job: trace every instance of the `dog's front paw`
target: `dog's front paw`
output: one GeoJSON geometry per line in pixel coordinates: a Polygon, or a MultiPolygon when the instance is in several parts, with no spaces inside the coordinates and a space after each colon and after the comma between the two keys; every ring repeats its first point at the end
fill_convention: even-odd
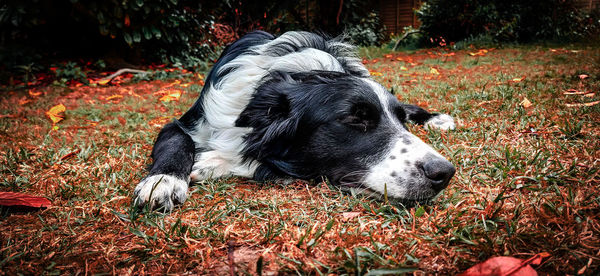
{"type": "Polygon", "coordinates": [[[145,177],[136,187],[134,193],[134,204],[139,207],[142,207],[148,204],[151,209],[166,212],[170,212],[175,206],[183,203],[187,199],[188,181],[171,176],[162,174],[145,177]]]}
{"type": "Polygon", "coordinates": [[[444,130],[451,130],[455,129],[456,126],[453,118],[450,116],[446,114],[437,114],[429,119],[429,120],[424,123],[425,127],[430,129],[434,128],[444,130]]]}

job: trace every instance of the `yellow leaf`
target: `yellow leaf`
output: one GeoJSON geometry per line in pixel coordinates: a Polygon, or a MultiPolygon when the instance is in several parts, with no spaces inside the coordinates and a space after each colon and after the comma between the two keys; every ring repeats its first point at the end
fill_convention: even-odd
{"type": "Polygon", "coordinates": [[[123,98],[123,95],[113,94],[115,95],[112,95],[106,98],[105,100],[111,100],[116,99],[123,98]]]}
{"type": "Polygon", "coordinates": [[[56,105],[51,108],[46,113],[46,114],[52,121],[54,125],[64,119],[64,114],[60,114],[66,111],[66,107],[62,104],[58,104],[60,105],[56,105]]]}
{"type": "Polygon", "coordinates": [[[524,98],[520,103],[520,105],[524,107],[524,108],[528,108],[532,106],[533,104],[526,98],[524,98]]]}
{"type": "Polygon", "coordinates": [[[96,83],[101,85],[105,85],[109,83],[111,80],[112,79],[101,79],[96,82],[96,83]]]}
{"type": "Polygon", "coordinates": [[[430,70],[431,75],[432,74],[439,75],[439,71],[435,68],[432,67],[430,70]]]}
{"type": "Polygon", "coordinates": [[[381,76],[384,75],[380,72],[370,71],[370,74],[373,76],[381,76]]]}
{"type": "Polygon", "coordinates": [[[513,78],[512,81],[516,83],[520,82],[526,77],[523,77],[519,78],[513,78]]]}
{"type": "Polygon", "coordinates": [[[404,66],[402,66],[401,65],[400,70],[404,70],[405,71],[409,69],[404,66]]]}
{"type": "Polygon", "coordinates": [[[165,102],[177,101],[180,99],[182,92],[179,90],[175,90],[166,90],[164,91],[164,95],[159,99],[160,101],[165,102]]]}

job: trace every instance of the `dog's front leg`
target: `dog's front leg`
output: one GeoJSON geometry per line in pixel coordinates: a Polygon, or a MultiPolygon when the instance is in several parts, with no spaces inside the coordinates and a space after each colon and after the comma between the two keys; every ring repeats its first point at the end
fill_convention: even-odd
{"type": "Polygon", "coordinates": [[[191,170],[194,162],[195,145],[191,137],[182,130],[175,122],[166,125],[160,132],[154,145],[152,153],[153,162],[149,174],[136,187],[134,193],[134,204],[140,207],[148,205],[153,209],[165,212],[169,212],[173,209],[175,205],[182,204],[187,198],[187,193],[191,170]]]}

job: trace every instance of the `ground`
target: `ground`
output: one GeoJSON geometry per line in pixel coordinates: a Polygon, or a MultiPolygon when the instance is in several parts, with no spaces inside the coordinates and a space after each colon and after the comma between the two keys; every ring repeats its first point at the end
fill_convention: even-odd
{"type": "Polygon", "coordinates": [[[202,74],[188,75],[184,78],[136,82],[125,80],[102,85],[37,86],[24,89],[3,88],[0,103],[0,192],[20,192],[49,198],[53,206],[39,210],[16,210],[3,207],[0,219],[0,274],[73,274],[84,273],[127,274],[161,273],[236,274],[297,274],[381,274],[413,271],[417,274],[454,274],[494,256],[511,256],[524,259],[546,251],[550,256],[533,268],[545,274],[585,274],[600,270],[600,201],[599,188],[600,130],[600,48],[585,46],[554,47],[530,46],[504,49],[422,50],[413,53],[393,52],[372,48],[360,50],[374,78],[395,92],[400,100],[454,116],[459,126],[453,131],[428,131],[417,125],[409,128],[449,159],[458,170],[449,187],[432,205],[408,208],[341,192],[325,182],[279,184],[257,183],[241,178],[203,182],[190,188],[189,199],[182,207],[167,215],[144,211],[138,215],[131,206],[133,188],[144,175],[153,142],[161,126],[185,112],[195,100],[202,87],[202,74]]]}

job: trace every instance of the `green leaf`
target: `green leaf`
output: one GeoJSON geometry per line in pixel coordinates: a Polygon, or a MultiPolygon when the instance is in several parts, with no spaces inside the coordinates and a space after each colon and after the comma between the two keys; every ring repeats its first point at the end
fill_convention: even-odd
{"type": "Polygon", "coordinates": [[[153,35],[154,33],[154,37],[157,39],[160,39],[162,36],[161,32],[158,28],[154,27],[151,28],[153,35]]]}
{"type": "Polygon", "coordinates": [[[424,208],[422,206],[418,208],[415,212],[415,217],[421,217],[425,212],[424,208]]]}
{"type": "Polygon", "coordinates": [[[141,35],[138,31],[134,31],[133,34],[133,40],[136,44],[137,43],[141,42],[141,35]]]}
{"type": "Polygon", "coordinates": [[[132,38],[129,34],[125,32],[124,34],[123,32],[123,37],[125,41],[128,45],[131,45],[132,43],[132,38]]]}
{"type": "Polygon", "coordinates": [[[142,30],[143,35],[146,40],[150,40],[152,38],[152,34],[151,30],[146,27],[143,27],[142,30]]]}
{"type": "Polygon", "coordinates": [[[98,12],[96,18],[97,16],[97,19],[100,24],[104,24],[105,23],[105,19],[103,14],[102,12],[98,12]]]}

